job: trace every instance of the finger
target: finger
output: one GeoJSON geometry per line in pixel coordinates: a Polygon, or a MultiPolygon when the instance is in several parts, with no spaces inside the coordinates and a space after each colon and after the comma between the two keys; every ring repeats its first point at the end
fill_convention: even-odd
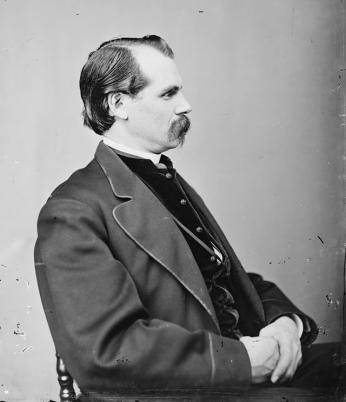
{"type": "Polygon", "coordinates": [[[286,374],[287,378],[287,379],[291,379],[295,374],[297,370],[297,368],[301,365],[302,361],[302,354],[301,347],[300,343],[295,346],[297,351],[296,352],[296,356],[286,374]]]}
{"type": "Polygon", "coordinates": [[[288,381],[291,380],[294,375],[295,371],[296,371],[297,363],[296,361],[292,361],[292,362],[284,373],[283,373],[278,381],[278,383],[283,383],[288,381]]]}
{"type": "Polygon", "coordinates": [[[278,381],[280,383],[282,383],[291,379],[294,375],[296,371],[298,366],[301,364],[302,358],[301,347],[300,343],[294,342],[293,344],[292,342],[290,347],[292,359],[286,371],[283,373],[278,381]]]}
{"type": "Polygon", "coordinates": [[[278,338],[277,341],[278,341],[280,356],[279,360],[271,376],[271,382],[274,383],[276,382],[283,377],[284,378],[285,374],[291,365],[293,358],[292,354],[292,350],[290,346],[291,344],[286,341],[285,340],[285,339],[278,338]]]}
{"type": "Polygon", "coordinates": [[[302,365],[303,359],[302,350],[300,342],[299,343],[299,359],[297,367],[300,367],[301,363],[302,365]]]}

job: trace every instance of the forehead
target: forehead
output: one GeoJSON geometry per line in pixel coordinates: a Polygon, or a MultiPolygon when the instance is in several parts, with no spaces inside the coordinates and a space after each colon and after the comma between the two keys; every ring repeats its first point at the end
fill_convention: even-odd
{"type": "Polygon", "coordinates": [[[138,63],[143,74],[149,79],[149,83],[148,87],[159,90],[162,88],[170,86],[181,86],[182,80],[174,60],[166,56],[157,50],[148,46],[139,46],[134,48],[133,53],[138,63]]]}

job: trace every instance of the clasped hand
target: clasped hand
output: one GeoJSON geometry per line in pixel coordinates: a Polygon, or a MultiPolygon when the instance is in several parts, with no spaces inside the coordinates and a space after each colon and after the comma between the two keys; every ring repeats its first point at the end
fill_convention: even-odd
{"type": "Polygon", "coordinates": [[[244,345],[249,355],[252,372],[252,383],[257,384],[265,382],[270,378],[272,383],[280,382],[281,383],[292,378],[298,366],[301,364],[302,358],[301,346],[297,327],[294,321],[286,315],[278,319],[261,330],[258,337],[243,336],[240,340],[244,345]]]}

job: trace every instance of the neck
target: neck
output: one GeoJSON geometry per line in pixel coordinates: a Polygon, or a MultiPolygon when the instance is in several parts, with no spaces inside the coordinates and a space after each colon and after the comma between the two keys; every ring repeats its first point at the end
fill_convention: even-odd
{"type": "Polygon", "coordinates": [[[116,143],[140,152],[145,152],[155,154],[161,154],[161,152],[152,151],[148,145],[138,136],[131,135],[126,128],[122,125],[114,123],[110,130],[107,131],[104,135],[105,138],[107,138],[116,143]]]}
{"type": "Polygon", "coordinates": [[[120,142],[115,141],[108,137],[105,137],[103,141],[104,141],[104,143],[117,151],[119,151],[129,155],[132,155],[138,157],[142,159],[149,159],[156,165],[159,163],[161,155],[136,149],[124,144],[118,143],[120,142]]]}

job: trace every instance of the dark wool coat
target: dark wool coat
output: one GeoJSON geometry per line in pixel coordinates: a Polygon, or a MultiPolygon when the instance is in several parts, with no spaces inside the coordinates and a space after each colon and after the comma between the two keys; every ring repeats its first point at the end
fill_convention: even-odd
{"type": "MultiPolygon", "coordinates": [[[[201,273],[182,233],[168,211],[146,186],[120,159],[113,151],[101,142],[91,163],[75,173],[54,191],[40,213],[38,224],[38,238],[35,249],[36,272],[43,305],[57,351],[62,357],[68,369],[83,391],[99,391],[113,393],[134,389],[153,388],[234,387],[250,385],[251,369],[248,355],[242,342],[221,336],[215,312],[201,273]]],[[[240,315],[239,326],[244,335],[256,336],[262,327],[284,314],[297,313],[311,328],[309,342],[316,336],[316,325],[292,304],[275,285],[262,279],[259,275],[246,273],[216,222],[196,192],[180,178],[191,199],[202,212],[211,231],[220,241],[232,262],[230,284],[240,315]]]]}

